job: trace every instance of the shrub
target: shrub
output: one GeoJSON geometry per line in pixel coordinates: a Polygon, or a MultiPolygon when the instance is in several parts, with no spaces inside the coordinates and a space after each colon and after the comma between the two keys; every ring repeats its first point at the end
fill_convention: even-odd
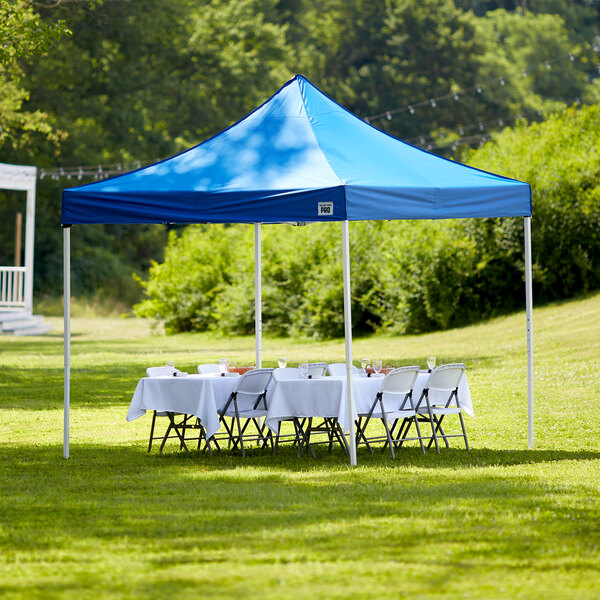
{"type": "MultiPolygon", "coordinates": [[[[351,224],[352,307],[353,327],[356,332],[388,331],[396,333],[417,332],[454,327],[514,310],[524,305],[523,219],[519,218],[433,221],[360,222],[351,224]]],[[[472,165],[529,182],[533,189],[533,247],[535,300],[542,301],[565,298],[600,286],[600,108],[592,106],[578,111],[570,109],[539,124],[520,124],[468,157],[472,165]]],[[[254,269],[253,228],[247,225],[219,226],[190,226],[179,236],[171,232],[163,264],[153,264],[148,282],[142,282],[148,299],[136,307],[137,314],[164,320],[167,331],[210,329],[247,334],[254,330],[254,269]]],[[[341,229],[338,223],[321,223],[299,228],[282,225],[263,226],[263,324],[271,334],[328,337],[343,336],[343,299],[341,229]]]]}

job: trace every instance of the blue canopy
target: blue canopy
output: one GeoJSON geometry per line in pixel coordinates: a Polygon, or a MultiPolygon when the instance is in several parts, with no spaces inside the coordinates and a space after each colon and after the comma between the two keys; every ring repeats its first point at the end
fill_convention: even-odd
{"type": "Polygon", "coordinates": [[[531,192],[528,184],[466,166],[421,150],[376,129],[337,104],[300,75],[296,75],[260,107],[241,120],[210,139],[180,154],[147,167],[109,179],[63,190],[61,222],[65,225],[81,223],[233,223],[273,223],[277,222],[532,216],[531,192]]]}

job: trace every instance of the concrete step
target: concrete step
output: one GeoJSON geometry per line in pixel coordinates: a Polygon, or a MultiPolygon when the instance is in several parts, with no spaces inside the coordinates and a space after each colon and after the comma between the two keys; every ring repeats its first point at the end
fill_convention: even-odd
{"type": "Polygon", "coordinates": [[[47,323],[43,323],[35,327],[19,329],[12,331],[13,335],[18,336],[32,336],[43,335],[53,330],[53,327],[47,323]]]}
{"type": "Polygon", "coordinates": [[[24,310],[18,311],[0,311],[0,324],[5,322],[16,321],[26,319],[31,317],[31,314],[24,310]]]}
{"type": "Polygon", "coordinates": [[[13,331],[21,329],[25,329],[40,326],[43,322],[43,317],[39,316],[32,316],[19,320],[15,320],[2,323],[2,331],[13,331]]]}

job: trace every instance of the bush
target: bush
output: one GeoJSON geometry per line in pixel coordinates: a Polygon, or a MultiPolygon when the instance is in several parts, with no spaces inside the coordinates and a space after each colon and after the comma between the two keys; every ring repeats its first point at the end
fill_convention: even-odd
{"type": "MultiPolygon", "coordinates": [[[[355,333],[379,331],[402,333],[454,327],[518,309],[524,305],[523,219],[519,218],[433,221],[360,222],[351,224],[352,314],[355,333]]],[[[540,124],[520,124],[515,130],[506,130],[493,142],[469,157],[472,165],[530,182],[533,189],[534,216],[533,225],[534,293],[537,302],[565,298],[600,286],[600,108],[590,107],[577,111],[571,109],[540,124]]],[[[254,270],[253,227],[245,225],[221,226],[190,226],[179,236],[171,232],[163,264],[153,264],[148,282],[141,282],[149,299],[136,306],[136,314],[164,320],[168,332],[192,329],[218,329],[224,332],[248,334],[254,330],[254,270]]],[[[272,335],[343,336],[343,299],[341,229],[338,223],[321,223],[299,228],[282,225],[263,226],[263,324],[272,335]]]]}

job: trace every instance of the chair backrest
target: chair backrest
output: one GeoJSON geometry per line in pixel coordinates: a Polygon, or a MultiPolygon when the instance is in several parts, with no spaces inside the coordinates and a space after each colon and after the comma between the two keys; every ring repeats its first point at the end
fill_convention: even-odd
{"type": "MultiPolygon", "coordinates": [[[[147,377],[159,377],[167,375],[170,373],[170,367],[162,366],[156,367],[150,367],[146,369],[147,377]]],[[[174,370],[175,374],[181,372],[175,368],[174,370]]]]}
{"type": "Polygon", "coordinates": [[[387,373],[382,383],[380,392],[398,394],[408,394],[413,388],[416,379],[419,373],[419,365],[411,366],[397,368],[387,373]]]}
{"type": "Polygon", "coordinates": [[[326,373],[327,367],[327,363],[323,362],[319,362],[315,363],[308,363],[308,374],[310,378],[315,379],[324,377],[326,373]]]}
{"type": "MultiPolygon", "coordinates": [[[[273,374],[273,368],[266,369],[253,369],[240,376],[235,389],[237,405],[239,410],[249,410],[254,408],[261,395],[265,392],[273,374]]],[[[260,404],[261,409],[267,409],[266,397],[260,404]]]]}
{"type": "Polygon", "coordinates": [[[452,363],[439,366],[432,370],[428,381],[425,387],[436,390],[449,391],[456,389],[459,385],[461,379],[466,369],[465,364],[461,363],[452,363]]]}
{"type": "Polygon", "coordinates": [[[287,368],[278,368],[274,369],[273,373],[273,377],[275,381],[279,381],[295,379],[301,379],[301,373],[299,368],[285,367],[287,368]]]}
{"type": "MultiPolygon", "coordinates": [[[[333,364],[328,364],[327,368],[330,376],[341,377],[346,375],[346,363],[331,363],[333,364]]],[[[359,373],[360,369],[354,365],[352,365],[352,373],[359,373]]]]}
{"type": "Polygon", "coordinates": [[[198,365],[198,373],[202,374],[206,374],[219,372],[219,365],[217,364],[202,364],[198,365]]]}
{"type": "Polygon", "coordinates": [[[263,369],[254,369],[240,376],[235,391],[239,394],[260,394],[266,391],[269,382],[273,374],[274,369],[268,368],[263,369]]]}

